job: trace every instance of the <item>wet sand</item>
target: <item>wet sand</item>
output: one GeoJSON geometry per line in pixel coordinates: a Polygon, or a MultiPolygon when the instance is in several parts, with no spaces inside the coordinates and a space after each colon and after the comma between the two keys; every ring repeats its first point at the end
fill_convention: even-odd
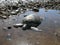
{"type": "Polygon", "coordinates": [[[0,19],[0,45],[60,45],[60,37],[56,36],[56,34],[55,33],[60,31],[60,13],[59,15],[60,10],[50,10],[46,11],[43,7],[42,10],[41,8],[39,12],[28,11],[23,14],[18,15],[20,14],[11,16],[7,19],[0,19]],[[32,30],[28,30],[24,31],[20,28],[15,28],[14,29],[13,24],[20,23],[24,16],[24,15],[33,14],[34,13],[39,15],[41,15],[39,16],[44,18],[42,22],[38,27],[40,29],[44,31],[40,32],[37,32],[32,30]],[[5,30],[2,28],[7,27],[10,26],[13,28],[5,30]],[[8,34],[12,34],[10,36],[10,40],[8,40],[7,36],[8,34]]]}

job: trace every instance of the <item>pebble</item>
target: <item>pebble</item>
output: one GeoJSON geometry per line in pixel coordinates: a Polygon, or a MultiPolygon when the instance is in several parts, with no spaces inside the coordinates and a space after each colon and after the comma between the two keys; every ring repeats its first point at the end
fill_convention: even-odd
{"type": "Polygon", "coordinates": [[[1,18],[6,19],[7,19],[7,16],[0,16],[1,18]]]}
{"type": "Polygon", "coordinates": [[[12,38],[10,33],[8,33],[6,37],[7,40],[11,40],[11,38],[12,38]]]}
{"type": "Polygon", "coordinates": [[[10,29],[13,28],[9,26],[6,28],[10,29]]]}
{"type": "Polygon", "coordinates": [[[37,45],[41,43],[37,41],[36,43],[37,45]]]}
{"type": "Polygon", "coordinates": [[[3,27],[3,30],[7,31],[7,27],[3,27]]]}

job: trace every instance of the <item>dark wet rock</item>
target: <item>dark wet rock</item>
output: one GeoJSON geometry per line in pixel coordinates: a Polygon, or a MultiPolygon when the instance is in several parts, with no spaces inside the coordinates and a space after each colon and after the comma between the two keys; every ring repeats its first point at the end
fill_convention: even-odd
{"type": "Polygon", "coordinates": [[[60,29],[59,29],[54,33],[59,39],[60,37],[60,29]]]}
{"type": "Polygon", "coordinates": [[[56,33],[56,36],[59,37],[60,37],[60,33],[56,33]]]}
{"type": "Polygon", "coordinates": [[[24,15],[25,18],[27,15],[24,15]]]}
{"type": "Polygon", "coordinates": [[[5,19],[7,19],[7,16],[1,16],[0,14],[0,18],[5,19]]]}
{"type": "Polygon", "coordinates": [[[13,15],[17,15],[18,12],[16,11],[12,11],[11,14],[13,15]]]}
{"type": "Polygon", "coordinates": [[[29,9],[32,9],[32,6],[28,6],[29,9]]]}
{"type": "Polygon", "coordinates": [[[1,11],[0,14],[2,14],[8,16],[9,14],[9,12],[7,11],[1,11]]]}
{"type": "Polygon", "coordinates": [[[56,35],[57,41],[59,41],[60,43],[60,31],[56,31],[58,32],[55,32],[55,37],[56,35]]]}
{"type": "Polygon", "coordinates": [[[6,28],[10,29],[13,27],[9,26],[6,28]]]}
{"type": "Polygon", "coordinates": [[[39,10],[40,9],[36,8],[31,9],[35,12],[39,12],[39,10]]]}
{"type": "Polygon", "coordinates": [[[45,12],[48,12],[48,9],[45,9],[45,12]]]}
{"type": "Polygon", "coordinates": [[[13,26],[15,28],[19,28],[17,26],[13,26]]]}
{"type": "Polygon", "coordinates": [[[24,8],[22,9],[26,11],[26,8],[24,8]]]}
{"type": "Polygon", "coordinates": [[[12,11],[11,14],[13,15],[17,15],[20,11],[19,7],[18,9],[12,11]]]}
{"type": "Polygon", "coordinates": [[[19,12],[22,14],[25,13],[24,9],[23,11],[19,12]]]}
{"type": "MultiPolygon", "coordinates": [[[[24,3],[19,1],[17,2],[13,2],[5,1],[7,2],[2,1],[4,2],[0,3],[0,14],[3,15],[9,16],[10,15],[17,15],[18,13],[22,13],[21,14],[26,12],[27,10],[27,9],[35,12],[39,12],[39,8],[43,8],[52,9],[60,10],[60,3],[58,2],[47,2],[43,3],[35,2],[24,3]]],[[[45,12],[47,12],[46,10],[45,12]]]]}
{"type": "Polygon", "coordinates": [[[18,9],[18,7],[16,6],[12,6],[13,11],[14,10],[18,9]]]}
{"type": "Polygon", "coordinates": [[[3,27],[3,30],[6,31],[7,31],[7,27],[3,27]]]}
{"type": "Polygon", "coordinates": [[[25,8],[25,5],[22,5],[19,7],[24,8],[25,8]]]}
{"type": "Polygon", "coordinates": [[[34,7],[39,8],[40,8],[40,4],[35,4],[34,7]]]}
{"type": "Polygon", "coordinates": [[[44,8],[53,9],[60,10],[60,3],[58,2],[48,2],[50,3],[46,2],[44,6],[44,8]]]}

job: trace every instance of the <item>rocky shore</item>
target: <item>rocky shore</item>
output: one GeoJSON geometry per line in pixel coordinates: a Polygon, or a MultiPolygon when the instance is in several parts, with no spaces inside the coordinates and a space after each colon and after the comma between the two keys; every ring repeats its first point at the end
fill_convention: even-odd
{"type": "Polygon", "coordinates": [[[21,14],[22,13],[26,13],[24,12],[30,10],[35,12],[39,12],[40,7],[41,8],[50,9],[60,10],[60,2],[47,2],[43,3],[39,2],[33,2],[25,3],[18,1],[17,3],[15,2],[4,1],[0,3],[0,17],[5,19],[11,15],[18,15],[18,13],[21,14]]]}

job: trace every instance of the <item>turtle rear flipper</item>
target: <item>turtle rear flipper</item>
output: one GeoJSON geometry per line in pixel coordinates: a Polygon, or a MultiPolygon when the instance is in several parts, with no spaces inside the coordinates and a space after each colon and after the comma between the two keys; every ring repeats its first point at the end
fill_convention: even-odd
{"type": "Polygon", "coordinates": [[[32,30],[40,32],[43,30],[40,29],[39,31],[39,29],[35,27],[31,27],[32,30]]]}

